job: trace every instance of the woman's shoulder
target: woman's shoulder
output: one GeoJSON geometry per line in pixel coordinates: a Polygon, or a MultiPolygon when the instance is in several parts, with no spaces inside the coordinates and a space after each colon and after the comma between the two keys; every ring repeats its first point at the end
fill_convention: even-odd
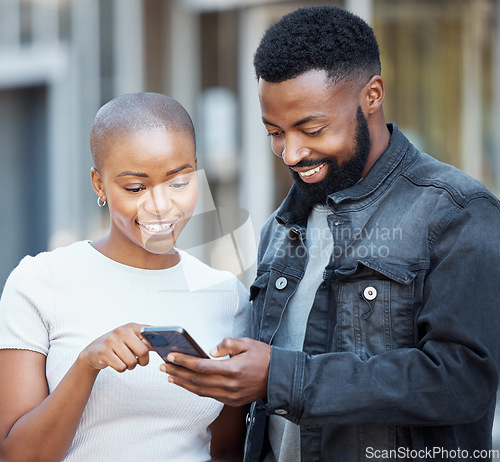
{"type": "Polygon", "coordinates": [[[66,246],[59,247],[49,251],[43,251],[33,256],[27,255],[22,259],[12,273],[13,275],[31,273],[35,272],[38,273],[48,271],[50,271],[59,267],[67,267],[67,265],[75,265],[88,251],[89,246],[88,241],[79,241],[66,246]]]}
{"type": "Polygon", "coordinates": [[[178,250],[181,256],[182,266],[189,280],[199,284],[201,288],[211,285],[227,284],[236,287],[239,281],[237,277],[231,272],[214,268],[205,263],[196,257],[182,250],[178,250]]]}

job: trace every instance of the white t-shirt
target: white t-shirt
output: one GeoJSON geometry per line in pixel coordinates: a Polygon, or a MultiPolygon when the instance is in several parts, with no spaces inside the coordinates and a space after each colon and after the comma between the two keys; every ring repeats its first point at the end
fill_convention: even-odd
{"type": "MultiPolygon", "coordinates": [[[[123,265],[104,256],[85,240],[66,247],[32,257],[25,257],[11,274],[5,286],[0,303],[0,349],[29,349],[46,355],[46,374],[50,392],[55,388],[84,348],[95,339],[121,325],[132,322],[157,326],[182,326],[207,352],[227,336],[241,337],[249,335],[250,329],[248,296],[246,290],[233,274],[212,269],[181,250],[181,262],[171,268],[162,270],[146,270],[123,265]]],[[[158,369],[163,360],[152,351],[149,365],[120,373],[108,367],[100,372],[65,461],[98,462],[149,461],[205,461],[209,459],[210,424],[219,414],[223,405],[213,399],[200,397],[168,382],[167,375],[158,369]]]]}

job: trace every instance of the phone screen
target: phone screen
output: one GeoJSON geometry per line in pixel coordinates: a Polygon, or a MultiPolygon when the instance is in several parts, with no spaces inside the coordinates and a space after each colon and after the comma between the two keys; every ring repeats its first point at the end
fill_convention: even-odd
{"type": "Polygon", "coordinates": [[[170,327],[145,327],[142,332],[143,336],[151,345],[155,350],[165,361],[170,352],[177,352],[203,358],[210,358],[203,350],[183,328],[176,326],[170,327]]]}

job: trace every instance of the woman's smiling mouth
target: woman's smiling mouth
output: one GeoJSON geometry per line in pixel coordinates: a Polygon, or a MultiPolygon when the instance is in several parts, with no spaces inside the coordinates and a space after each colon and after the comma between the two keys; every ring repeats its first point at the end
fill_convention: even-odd
{"type": "Polygon", "coordinates": [[[171,234],[175,226],[175,222],[149,222],[145,223],[139,222],[138,223],[142,231],[146,232],[146,234],[153,236],[163,236],[171,234]]]}

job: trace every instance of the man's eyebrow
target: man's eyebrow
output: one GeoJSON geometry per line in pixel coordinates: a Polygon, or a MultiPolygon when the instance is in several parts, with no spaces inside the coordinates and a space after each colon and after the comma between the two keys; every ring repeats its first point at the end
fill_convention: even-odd
{"type": "Polygon", "coordinates": [[[265,125],[269,125],[277,128],[281,128],[276,125],[268,121],[268,120],[263,117],[262,116],[262,121],[265,125]]]}
{"type": "Polygon", "coordinates": [[[297,127],[306,123],[317,120],[325,118],[325,115],[323,114],[315,114],[306,117],[293,124],[293,127],[297,127]]]}
{"type": "MultiPolygon", "coordinates": [[[[313,121],[325,118],[325,114],[315,114],[306,117],[296,122],[291,126],[294,127],[294,128],[307,123],[313,121]]],[[[265,125],[269,125],[277,128],[281,128],[279,126],[270,122],[262,116],[262,121],[265,125]]]]}

